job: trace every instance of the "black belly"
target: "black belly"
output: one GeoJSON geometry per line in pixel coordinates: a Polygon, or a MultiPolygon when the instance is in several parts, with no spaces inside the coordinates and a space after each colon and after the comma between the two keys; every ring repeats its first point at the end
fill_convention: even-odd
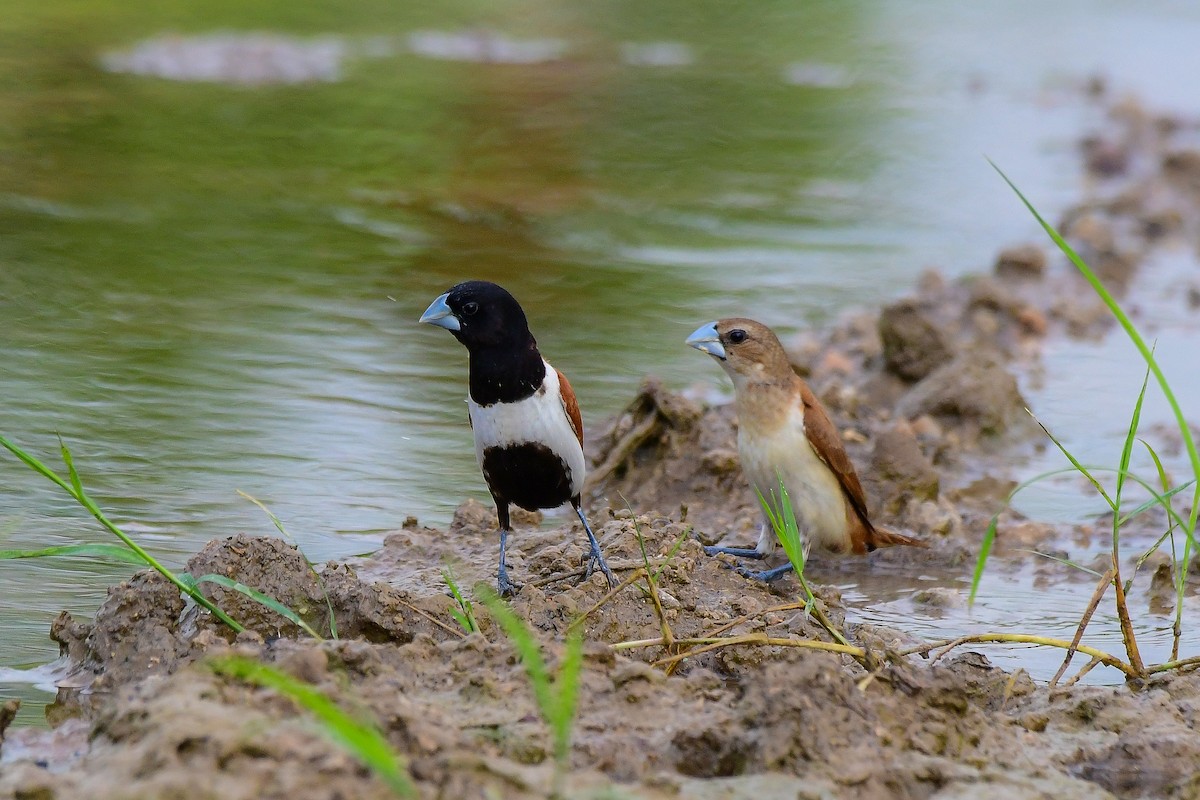
{"type": "Polygon", "coordinates": [[[496,497],[529,511],[556,507],[572,499],[570,470],[565,461],[548,447],[539,443],[524,443],[484,449],[482,470],[490,490],[496,497]]]}

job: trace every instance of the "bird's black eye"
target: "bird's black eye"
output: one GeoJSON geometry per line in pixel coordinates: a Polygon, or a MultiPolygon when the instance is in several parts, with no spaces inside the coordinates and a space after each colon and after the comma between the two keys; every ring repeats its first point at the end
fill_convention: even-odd
{"type": "Polygon", "coordinates": [[[469,301],[462,306],[462,313],[467,316],[473,316],[479,309],[479,304],[474,301],[469,301]]]}
{"type": "Polygon", "coordinates": [[[745,331],[740,329],[734,329],[728,333],[727,337],[729,342],[732,344],[739,344],[743,342],[747,339],[747,335],[745,331]]]}

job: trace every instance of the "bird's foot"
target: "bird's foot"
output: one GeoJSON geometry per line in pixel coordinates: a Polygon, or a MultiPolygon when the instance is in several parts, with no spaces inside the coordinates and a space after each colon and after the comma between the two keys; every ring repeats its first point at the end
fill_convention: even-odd
{"type": "Polygon", "coordinates": [[[508,578],[507,570],[502,568],[498,574],[498,579],[497,583],[499,596],[503,598],[515,596],[523,586],[514,583],[508,578]]]}
{"type": "Polygon", "coordinates": [[[740,565],[730,566],[740,575],[750,579],[769,583],[770,582],[793,570],[793,566],[790,563],[771,569],[759,571],[754,571],[740,565]]]}
{"type": "Polygon", "coordinates": [[[588,555],[584,573],[580,580],[580,583],[587,581],[598,566],[606,578],[609,588],[614,588],[618,582],[605,560],[597,545],[591,549],[588,555]]]}
{"type": "Polygon", "coordinates": [[[752,547],[743,548],[739,547],[706,546],[702,547],[706,555],[713,556],[720,554],[725,554],[743,558],[760,559],[764,558],[764,554],[760,553],[756,548],[752,547]]]}

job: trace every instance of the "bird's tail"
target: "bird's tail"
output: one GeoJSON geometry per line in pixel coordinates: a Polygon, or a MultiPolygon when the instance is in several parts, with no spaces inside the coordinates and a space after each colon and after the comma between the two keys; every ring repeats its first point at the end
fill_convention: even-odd
{"type": "Polygon", "coordinates": [[[929,546],[926,542],[897,532],[891,529],[882,527],[876,527],[871,532],[869,543],[872,549],[901,545],[925,548],[929,546]]]}

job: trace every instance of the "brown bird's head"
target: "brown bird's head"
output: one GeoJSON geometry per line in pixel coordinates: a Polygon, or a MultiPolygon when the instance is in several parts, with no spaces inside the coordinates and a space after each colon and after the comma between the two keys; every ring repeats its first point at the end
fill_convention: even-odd
{"type": "Polygon", "coordinates": [[[749,383],[768,383],[791,379],[794,374],[784,348],[773,331],[761,323],[745,318],[727,318],[702,326],[686,339],[686,343],[716,358],[733,380],[736,388],[749,383]]]}

